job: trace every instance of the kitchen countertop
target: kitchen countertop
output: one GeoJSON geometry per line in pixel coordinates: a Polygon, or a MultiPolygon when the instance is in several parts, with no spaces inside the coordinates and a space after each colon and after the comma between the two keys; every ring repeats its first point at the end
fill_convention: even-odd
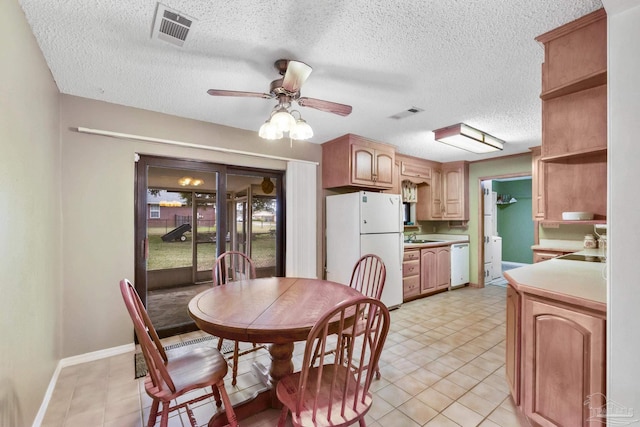
{"type": "Polygon", "coordinates": [[[425,243],[404,243],[404,249],[410,249],[414,248],[417,249],[425,247],[430,247],[448,245],[455,243],[462,243],[469,242],[469,235],[440,234],[421,234],[416,236],[416,240],[438,240],[437,242],[425,243]]]}
{"type": "Polygon", "coordinates": [[[534,250],[547,250],[569,252],[574,252],[582,250],[584,247],[584,242],[581,240],[569,240],[547,239],[540,239],[540,243],[531,247],[534,250]]]}
{"type": "MultiPolygon", "coordinates": [[[[591,262],[557,259],[558,258],[505,271],[504,275],[510,283],[519,291],[566,302],[570,304],[576,304],[606,313],[607,294],[606,289],[606,263],[591,262]]],[[[592,249],[574,252],[578,254],[592,256],[602,256],[604,251],[597,249],[592,249]]]]}

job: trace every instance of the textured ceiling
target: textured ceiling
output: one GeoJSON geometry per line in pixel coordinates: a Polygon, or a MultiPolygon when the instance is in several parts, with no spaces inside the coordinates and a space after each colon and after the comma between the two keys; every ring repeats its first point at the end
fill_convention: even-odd
{"type": "Polygon", "coordinates": [[[183,48],[151,37],[157,2],[150,0],[19,0],[60,91],[63,93],[256,131],[268,117],[276,101],[257,98],[211,97],[206,92],[209,88],[269,93],[269,82],[279,77],[272,63],[279,58],[296,59],[314,67],[301,91],[304,96],[353,105],[353,113],[346,118],[304,107],[297,108],[315,131],[313,143],[321,143],[349,132],[396,145],[401,153],[440,161],[473,160],[523,152],[541,143],[540,69],[544,50],[533,38],[603,6],[600,0],[275,0],[164,0],[165,5],[195,19],[183,48]],[[504,152],[480,156],[434,142],[432,130],[461,122],[467,123],[506,141],[504,152]],[[397,121],[388,117],[415,106],[425,111],[397,121]]]}

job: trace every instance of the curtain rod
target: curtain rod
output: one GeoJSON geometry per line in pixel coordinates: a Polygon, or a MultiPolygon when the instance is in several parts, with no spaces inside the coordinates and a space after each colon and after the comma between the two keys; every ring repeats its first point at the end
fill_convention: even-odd
{"type": "Polygon", "coordinates": [[[278,160],[313,164],[317,166],[319,163],[317,162],[277,156],[224,148],[178,141],[174,140],[157,138],[109,131],[82,127],[78,127],[77,131],[81,133],[113,137],[115,138],[126,139],[157,143],[190,148],[194,148],[227,153],[278,160]]]}

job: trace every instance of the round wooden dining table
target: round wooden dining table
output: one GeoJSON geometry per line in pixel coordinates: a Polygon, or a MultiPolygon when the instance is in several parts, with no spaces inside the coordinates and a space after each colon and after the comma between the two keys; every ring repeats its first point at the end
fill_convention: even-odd
{"type": "MultiPolygon", "coordinates": [[[[279,404],[275,391],[278,380],[293,371],[292,357],[295,341],[305,341],[312,327],[327,310],[348,299],[362,295],[360,292],[346,285],[319,279],[283,277],[271,277],[232,282],[222,286],[213,287],[195,296],[190,302],[188,307],[190,315],[201,330],[224,339],[269,344],[271,364],[268,374],[268,381],[264,390],[249,401],[234,407],[238,419],[245,418],[270,407],[277,408],[279,404]]],[[[225,424],[226,418],[222,412],[215,415],[209,424],[210,427],[225,424]]]]}

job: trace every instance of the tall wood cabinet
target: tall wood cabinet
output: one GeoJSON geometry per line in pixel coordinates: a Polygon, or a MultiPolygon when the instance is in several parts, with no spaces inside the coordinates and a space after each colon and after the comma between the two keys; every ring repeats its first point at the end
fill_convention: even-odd
{"type": "Polygon", "coordinates": [[[540,36],[535,39],[544,45],[545,60],[542,66],[542,143],[540,157],[544,170],[543,203],[537,205],[543,209],[533,215],[535,220],[562,221],[562,212],[571,211],[594,212],[596,221],[606,220],[607,178],[607,87],[606,13],[601,9],[540,36]]]}
{"type": "Polygon", "coordinates": [[[394,175],[395,147],[390,145],[377,142],[352,134],[348,134],[322,144],[322,154],[323,158],[322,167],[323,188],[357,187],[361,188],[382,190],[394,188],[394,175]]]}
{"type": "Polygon", "coordinates": [[[442,218],[446,220],[469,220],[468,191],[468,162],[453,162],[443,164],[442,171],[442,189],[443,201],[442,218]]]}

